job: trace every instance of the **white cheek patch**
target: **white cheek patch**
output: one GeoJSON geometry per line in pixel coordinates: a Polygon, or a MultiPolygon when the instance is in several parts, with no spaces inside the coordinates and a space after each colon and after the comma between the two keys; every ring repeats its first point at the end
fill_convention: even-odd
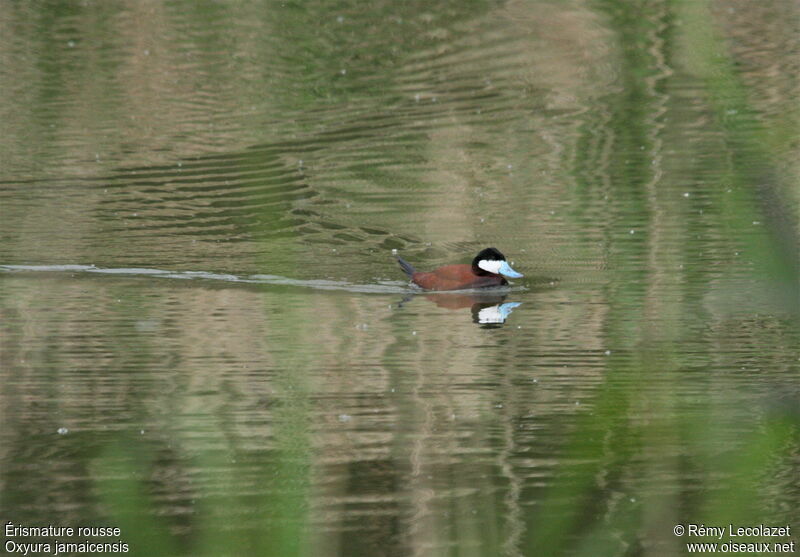
{"type": "Polygon", "coordinates": [[[503,262],[502,261],[488,260],[482,260],[478,262],[478,267],[485,271],[495,274],[499,274],[499,270],[503,262]]]}

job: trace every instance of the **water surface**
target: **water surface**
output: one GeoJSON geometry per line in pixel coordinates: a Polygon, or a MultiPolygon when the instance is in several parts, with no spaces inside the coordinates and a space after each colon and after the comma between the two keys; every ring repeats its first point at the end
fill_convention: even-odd
{"type": "Polygon", "coordinates": [[[8,4],[0,5],[0,111],[4,129],[0,145],[0,508],[5,518],[21,525],[118,526],[133,555],[686,555],[688,538],[673,534],[675,524],[800,526],[798,472],[800,405],[800,332],[797,61],[797,6],[789,2],[566,2],[512,1],[383,4],[270,2],[255,4],[136,3],[8,4]],[[488,245],[498,247],[526,277],[499,291],[426,294],[408,286],[391,250],[423,269],[464,261],[488,245]]]}

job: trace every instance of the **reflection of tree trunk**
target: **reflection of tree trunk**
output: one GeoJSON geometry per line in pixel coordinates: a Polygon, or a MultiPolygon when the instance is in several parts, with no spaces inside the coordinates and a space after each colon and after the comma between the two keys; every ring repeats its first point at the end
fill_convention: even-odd
{"type": "MultiPolygon", "coordinates": [[[[523,554],[520,547],[521,537],[524,531],[524,517],[520,503],[520,497],[522,490],[523,480],[515,469],[512,459],[516,449],[515,436],[515,421],[511,411],[517,405],[512,405],[507,413],[502,414],[503,445],[498,456],[498,461],[502,474],[508,479],[509,485],[504,501],[506,508],[505,518],[507,531],[506,536],[502,543],[503,555],[509,557],[521,557],[523,554]]],[[[513,387],[506,378],[503,386],[508,393],[513,392],[513,387]]]]}
{"type": "MultiPolygon", "coordinates": [[[[647,37],[648,49],[655,71],[644,79],[650,110],[645,116],[644,128],[647,132],[651,177],[644,185],[649,218],[646,229],[647,269],[647,286],[643,300],[644,319],[643,342],[649,346],[665,346],[664,361],[655,366],[655,360],[643,361],[641,368],[644,373],[658,374],[679,364],[670,361],[675,354],[670,348],[680,341],[681,331],[678,326],[683,308],[677,264],[685,251],[675,248],[685,243],[686,230],[685,207],[676,202],[687,200],[662,181],[664,174],[664,142],[665,118],[670,100],[667,80],[674,72],[665,59],[673,46],[665,41],[669,31],[670,5],[668,1],[653,3],[651,27],[647,37]]],[[[660,478],[672,476],[680,466],[672,448],[681,442],[677,437],[680,430],[673,406],[675,402],[672,389],[652,389],[647,400],[637,396],[634,404],[643,406],[632,415],[642,417],[636,428],[652,429],[651,419],[657,415],[672,421],[672,427],[658,427],[658,443],[645,443],[643,449],[646,454],[645,466],[649,469],[643,474],[649,478],[660,478]]],[[[663,525],[680,523],[677,500],[669,503],[663,500],[664,494],[659,494],[660,501],[642,501],[643,523],[641,534],[645,540],[654,540],[671,545],[676,543],[674,539],[667,536],[663,525]]]]}
{"type": "Polygon", "coordinates": [[[419,412],[420,418],[411,444],[410,465],[411,497],[410,501],[412,508],[408,532],[409,538],[408,543],[414,556],[421,557],[429,554],[430,547],[436,545],[442,534],[435,520],[432,516],[431,505],[435,495],[435,490],[428,485],[427,476],[430,472],[426,458],[426,445],[431,436],[434,423],[433,401],[420,393],[424,390],[425,377],[424,366],[418,372],[417,379],[411,394],[415,409],[419,412]]]}

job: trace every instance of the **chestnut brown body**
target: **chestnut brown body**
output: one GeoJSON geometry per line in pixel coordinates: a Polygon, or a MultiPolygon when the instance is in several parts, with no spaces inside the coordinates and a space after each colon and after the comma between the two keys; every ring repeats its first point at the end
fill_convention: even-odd
{"type": "Polygon", "coordinates": [[[471,265],[465,264],[445,265],[431,272],[414,272],[411,276],[411,281],[424,289],[437,291],[471,289],[507,285],[508,281],[498,274],[485,273],[480,275],[476,274],[471,265]]]}

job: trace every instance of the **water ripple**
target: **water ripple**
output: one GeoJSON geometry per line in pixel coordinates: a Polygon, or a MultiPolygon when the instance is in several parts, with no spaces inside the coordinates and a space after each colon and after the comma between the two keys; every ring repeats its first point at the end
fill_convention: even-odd
{"type": "MultiPolygon", "coordinates": [[[[0,265],[0,273],[21,273],[25,272],[42,273],[84,273],[126,276],[153,277],[169,279],[214,281],[232,283],[288,286],[318,290],[333,290],[372,294],[416,294],[424,292],[404,281],[380,280],[373,284],[360,284],[344,281],[319,279],[311,280],[301,280],[277,275],[263,274],[239,275],[201,271],[173,271],[150,268],[102,268],[91,265],[66,264],[56,265],[0,265]]],[[[526,290],[525,286],[492,288],[492,292],[517,292],[526,290]]],[[[459,294],[473,290],[460,290],[449,292],[425,293],[446,296],[451,293],[459,294]]]]}

